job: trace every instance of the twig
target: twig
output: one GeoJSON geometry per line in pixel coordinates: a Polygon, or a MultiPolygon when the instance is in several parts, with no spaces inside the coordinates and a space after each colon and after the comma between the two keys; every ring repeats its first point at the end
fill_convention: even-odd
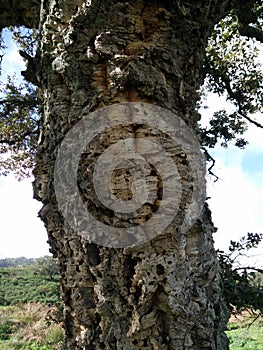
{"type": "Polygon", "coordinates": [[[216,182],[220,179],[219,178],[217,175],[216,176],[212,170],[215,164],[215,160],[208,152],[205,147],[202,147],[202,149],[204,152],[205,156],[207,160],[212,162],[212,164],[209,168],[208,166],[208,171],[209,175],[214,176],[212,177],[216,177],[215,178],[214,182],[216,182]]]}

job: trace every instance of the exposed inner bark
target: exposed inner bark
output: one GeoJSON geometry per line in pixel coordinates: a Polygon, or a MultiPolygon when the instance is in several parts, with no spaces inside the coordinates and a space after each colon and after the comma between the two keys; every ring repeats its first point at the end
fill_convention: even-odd
{"type": "MultiPolygon", "coordinates": [[[[215,24],[227,11],[227,1],[219,1],[214,5],[199,1],[183,2],[135,0],[131,2],[105,1],[91,1],[91,6],[80,0],[45,2],[42,11],[42,38],[39,49],[38,76],[42,84],[44,100],[43,131],[39,146],[35,176],[35,196],[44,203],[41,216],[46,225],[53,254],[59,258],[67,345],[69,349],[228,349],[223,330],[225,325],[218,272],[212,236],[214,230],[209,211],[206,205],[198,222],[184,235],[173,222],[162,235],[139,247],[124,249],[107,248],[86,241],[69,227],[58,210],[54,191],[53,176],[57,149],[69,129],[83,116],[103,106],[125,101],[132,102],[140,101],[156,104],[175,112],[194,130],[198,119],[195,109],[197,98],[198,80],[208,38],[215,24]]],[[[95,138],[80,162],[79,175],[79,187],[88,209],[103,221],[111,220],[116,222],[110,213],[96,205],[96,199],[89,185],[92,180],[84,172],[115,139],[124,138],[128,135],[135,137],[138,130],[131,127],[127,129],[116,128],[107,136],[95,138]]],[[[129,184],[131,173],[121,174],[125,170],[121,169],[111,179],[113,188],[124,199],[129,199],[130,193],[129,184]]],[[[185,188],[191,186],[191,179],[187,177],[187,165],[171,140],[162,141],[162,134],[149,132],[157,142],[164,142],[186,175],[183,181],[185,188]]],[[[141,214],[139,223],[153,213],[153,206],[149,206],[141,214]]],[[[159,180],[155,172],[153,183],[153,193],[159,180]]],[[[142,129],[140,136],[144,139],[146,131],[142,129]]],[[[187,193],[183,199],[187,206],[187,193]]]]}

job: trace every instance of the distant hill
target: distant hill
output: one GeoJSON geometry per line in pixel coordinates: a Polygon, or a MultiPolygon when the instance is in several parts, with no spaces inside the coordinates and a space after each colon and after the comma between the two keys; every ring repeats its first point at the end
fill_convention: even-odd
{"type": "Polygon", "coordinates": [[[34,264],[36,260],[35,258],[17,257],[19,258],[10,258],[0,259],[0,268],[17,267],[23,267],[31,265],[35,265],[34,264]]]}

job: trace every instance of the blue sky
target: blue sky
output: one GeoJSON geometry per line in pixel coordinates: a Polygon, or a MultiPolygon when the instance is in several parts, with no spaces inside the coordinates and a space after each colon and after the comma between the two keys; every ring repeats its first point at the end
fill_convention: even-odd
{"type": "MultiPolygon", "coordinates": [[[[263,130],[251,125],[246,134],[249,144],[244,151],[231,146],[227,149],[216,147],[212,153],[216,160],[216,164],[213,171],[219,176],[219,180],[215,183],[208,176],[208,196],[212,198],[208,200],[215,225],[218,229],[214,236],[216,248],[226,249],[230,239],[236,240],[248,232],[263,232],[263,130]]],[[[24,256],[29,257],[37,257],[48,254],[47,236],[43,224],[37,216],[42,204],[33,199],[32,184],[33,179],[27,179],[19,182],[12,175],[0,178],[0,258],[24,256]]],[[[4,74],[10,74],[14,71],[20,71],[23,63],[14,45],[10,45],[9,50],[5,57],[4,66],[4,74]]],[[[205,123],[213,111],[218,110],[224,102],[217,97],[210,94],[206,104],[211,108],[201,111],[205,123]]],[[[253,260],[258,265],[262,265],[263,246],[252,252],[253,260]]],[[[262,116],[258,116],[259,120],[263,120],[262,116]]]]}
{"type": "Polygon", "coordinates": [[[255,181],[259,181],[258,176],[262,176],[263,170],[263,150],[257,150],[253,152],[246,152],[245,156],[243,157],[241,165],[243,170],[246,174],[251,175],[253,172],[253,177],[255,181]]]}
{"type": "MultiPolygon", "coordinates": [[[[208,177],[208,196],[212,197],[207,201],[212,211],[212,216],[214,223],[218,230],[214,235],[215,244],[217,248],[226,249],[230,239],[236,240],[250,232],[263,233],[263,129],[260,129],[250,124],[245,136],[249,143],[244,150],[239,149],[233,145],[230,144],[227,149],[217,146],[211,151],[211,155],[217,160],[213,171],[220,179],[215,183],[208,177]]],[[[209,93],[207,102],[210,108],[202,112],[205,124],[212,113],[221,107],[222,103],[222,99],[209,93]]],[[[250,265],[253,261],[259,266],[263,265],[262,259],[263,255],[263,244],[258,248],[250,251],[250,265]]],[[[262,115],[257,115],[257,120],[262,122],[262,115]]]]}

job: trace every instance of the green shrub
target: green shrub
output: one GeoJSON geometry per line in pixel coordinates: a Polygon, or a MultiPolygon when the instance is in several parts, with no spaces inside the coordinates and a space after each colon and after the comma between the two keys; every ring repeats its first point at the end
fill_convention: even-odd
{"type": "Polygon", "coordinates": [[[0,268],[0,305],[15,305],[19,303],[35,302],[56,304],[57,306],[60,302],[60,298],[59,287],[57,279],[52,276],[52,281],[49,275],[45,276],[43,275],[43,271],[38,271],[35,265],[31,266],[12,268],[0,268]]]}
{"type": "Polygon", "coordinates": [[[253,233],[247,233],[247,235],[241,238],[240,241],[230,241],[229,252],[217,251],[220,268],[220,273],[223,284],[223,290],[224,298],[228,307],[231,312],[236,308],[236,311],[240,311],[244,309],[259,310],[263,313],[263,269],[252,266],[243,266],[238,263],[239,258],[246,254],[249,249],[258,247],[258,246],[263,240],[263,234],[253,233]]]}
{"type": "Polygon", "coordinates": [[[7,340],[9,339],[11,335],[13,330],[12,329],[12,325],[8,322],[3,322],[5,323],[0,323],[0,340],[7,340]]]}
{"type": "Polygon", "coordinates": [[[52,350],[52,347],[48,346],[49,345],[44,345],[38,342],[33,342],[29,344],[28,343],[27,348],[29,350],[52,350]]]}

